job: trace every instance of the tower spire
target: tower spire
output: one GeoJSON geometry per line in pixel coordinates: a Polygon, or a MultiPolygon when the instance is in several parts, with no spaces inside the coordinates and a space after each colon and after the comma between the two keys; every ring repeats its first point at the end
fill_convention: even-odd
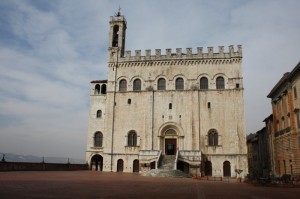
{"type": "Polygon", "coordinates": [[[119,4],[118,12],[115,14],[115,17],[120,17],[121,15],[121,8],[119,4]]]}

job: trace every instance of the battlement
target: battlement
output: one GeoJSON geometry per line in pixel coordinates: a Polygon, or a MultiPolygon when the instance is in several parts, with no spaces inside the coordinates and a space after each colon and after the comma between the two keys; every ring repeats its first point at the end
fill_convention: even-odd
{"type": "Polygon", "coordinates": [[[172,49],[166,49],[166,54],[161,54],[161,49],[155,49],[155,54],[151,54],[151,50],[149,49],[145,50],[145,55],[142,56],[141,51],[142,50],[135,50],[135,55],[131,55],[131,51],[129,50],[125,51],[124,57],[121,57],[122,61],[134,61],[155,60],[163,60],[190,59],[216,59],[241,58],[242,56],[242,47],[241,45],[237,45],[237,47],[236,52],[233,45],[230,45],[229,48],[228,52],[224,52],[224,46],[219,46],[219,48],[218,52],[214,52],[214,51],[213,47],[209,47],[207,48],[207,52],[203,52],[203,48],[202,47],[198,47],[197,49],[197,53],[193,53],[191,48],[186,48],[186,52],[184,53],[182,52],[182,48],[176,48],[176,52],[172,54],[172,49]]]}

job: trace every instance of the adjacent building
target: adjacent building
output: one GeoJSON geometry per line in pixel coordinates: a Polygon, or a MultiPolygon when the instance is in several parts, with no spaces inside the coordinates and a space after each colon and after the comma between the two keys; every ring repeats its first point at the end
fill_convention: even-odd
{"type": "Polygon", "coordinates": [[[271,157],[272,173],[274,176],[279,177],[285,174],[294,175],[300,175],[300,103],[299,88],[300,90],[300,61],[294,69],[290,72],[285,73],[284,75],[274,87],[268,95],[267,97],[271,98],[272,106],[272,118],[267,118],[266,122],[269,134],[269,147],[272,149],[270,155],[271,157]]]}
{"type": "Polygon", "coordinates": [[[108,76],[107,80],[96,80],[91,82],[89,123],[87,143],[86,159],[91,169],[100,171],[125,172],[142,172],[158,168],[161,160],[167,156],[174,157],[174,169],[180,169],[193,175],[212,176],[226,176],[230,177],[243,176],[248,173],[244,109],[244,89],[242,71],[242,46],[230,46],[227,52],[222,45],[216,53],[210,46],[205,53],[202,47],[197,48],[196,53],[189,47],[184,53],[180,47],[175,50],[166,49],[164,54],[159,48],[153,53],[148,49],[143,56],[141,50],[135,50],[135,54],[125,50],[127,22],[124,16],[119,13],[109,19],[108,76]]]}

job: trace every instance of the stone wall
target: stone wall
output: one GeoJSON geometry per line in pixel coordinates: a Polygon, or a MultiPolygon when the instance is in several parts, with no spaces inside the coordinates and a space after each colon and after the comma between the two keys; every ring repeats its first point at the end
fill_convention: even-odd
{"type": "Polygon", "coordinates": [[[21,162],[0,162],[0,171],[62,171],[81,170],[88,170],[88,165],[86,164],[72,164],[68,163],[64,164],[56,163],[39,163],[21,162]]]}

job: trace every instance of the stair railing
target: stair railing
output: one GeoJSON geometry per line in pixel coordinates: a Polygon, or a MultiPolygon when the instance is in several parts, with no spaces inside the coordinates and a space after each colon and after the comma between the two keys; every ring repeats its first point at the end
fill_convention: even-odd
{"type": "Polygon", "coordinates": [[[177,148],[175,157],[174,166],[174,170],[177,170],[177,165],[179,153],[179,149],[177,148]]]}
{"type": "Polygon", "coordinates": [[[161,155],[162,151],[160,150],[156,161],[155,164],[155,169],[158,169],[159,165],[160,167],[161,155]]]}

